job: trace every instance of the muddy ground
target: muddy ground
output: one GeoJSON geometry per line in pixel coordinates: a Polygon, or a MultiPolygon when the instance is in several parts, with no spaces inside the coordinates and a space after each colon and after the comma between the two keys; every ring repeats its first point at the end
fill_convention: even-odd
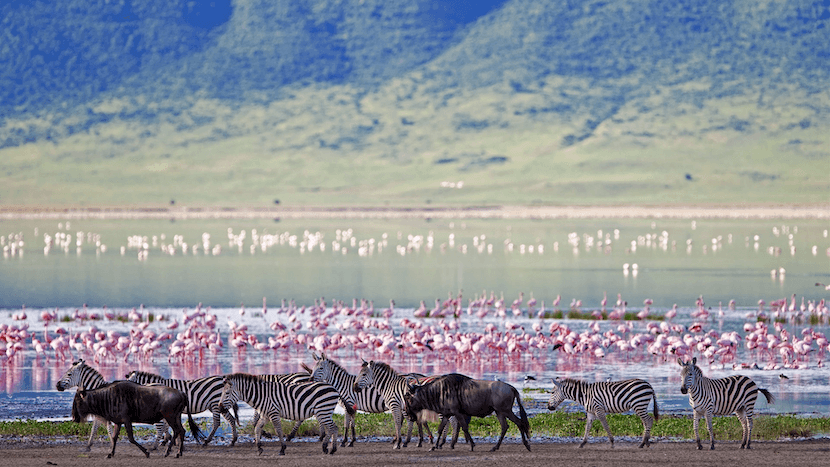
{"type": "Polygon", "coordinates": [[[19,467],[56,465],[62,467],[86,467],[92,465],[116,465],[120,467],[162,465],[185,467],[224,465],[252,467],[278,464],[285,467],[344,466],[367,467],[416,464],[423,465],[483,466],[499,464],[505,466],[539,466],[566,465],[570,467],[604,465],[627,466],[659,465],[664,466],[746,465],[754,467],[797,465],[818,465],[830,462],[830,440],[756,442],[751,451],[741,450],[735,442],[717,443],[715,451],[698,451],[692,442],[658,441],[648,449],[638,449],[635,443],[617,442],[613,449],[605,442],[592,442],[581,450],[576,443],[534,442],[530,453],[515,440],[505,442],[498,452],[490,452],[491,444],[480,442],[472,453],[466,443],[453,450],[447,448],[434,452],[412,446],[394,451],[388,442],[359,442],[352,448],[339,448],[334,455],[323,455],[320,444],[315,442],[290,442],[284,456],[278,456],[279,445],[269,441],[263,443],[264,453],[259,457],[252,443],[244,442],[234,447],[224,446],[201,447],[187,442],[183,458],[163,458],[161,453],[154,451],[148,459],[125,439],[119,441],[114,459],[106,459],[109,449],[104,442],[97,442],[89,453],[80,451],[85,443],[75,438],[59,439],[5,438],[0,441],[0,453],[6,466],[19,467]]]}

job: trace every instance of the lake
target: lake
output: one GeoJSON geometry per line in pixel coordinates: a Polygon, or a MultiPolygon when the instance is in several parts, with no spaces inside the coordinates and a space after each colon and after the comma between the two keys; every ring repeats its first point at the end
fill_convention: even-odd
{"type": "Polygon", "coordinates": [[[651,353],[646,346],[623,352],[613,342],[643,336],[708,337],[733,332],[741,335],[731,354],[710,358],[695,350],[707,376],[746,373],[777,396],[775,405],[758,402],[759,412],[827,414],[830,373],[822,363],[827,348],[812,337],[808,352],[787,362],[783,354],[747,349],[745,325],[758,323],[759,299],[771,335],[802,339],[827,333],[827,316],[810,312],[830,293],[815,283],[830,283],[830,243],[827,220],[670,220],[632,219],[484,220],[469,219],[296,220],[142,220],[0,221],[0,238],[4,254],[0,264],[0,323],[8,337],[13,329],[27,328],[13,357],[0,357],[0,380],[5,396],[0,401],[0,419],[67,417],[72,395],[53,390],[56,381],[76,357],[83,356],[109,379],[119,378],[136,367],[183,379],[237,371],[279,373],[298,371],[301,362],[313,363],[310,352],[329,346],[328,355],[356,374],[362,358],[388,361],[398,370],[435,374],[456,371],[480,378],[498,378],[522,388],[545,388],[545,378],[560,376],[598,380],[642,377],[653,383],[663,411],[689,412],[688,400],[680,394],[676,355],[651,353]],[[97,359],[89,350],[56,356],[51,349],[39,352],[34,344],[56,339],[58,326],[76,336],[90,328],[126,336],[144,321],[143,331],[172,334],[148,358],[114,352],[97,359]],[[213,315],[222,349],[171,357],[173,345],[200,303],[201,318],[213,315]],[[604,353],[554,351],[552,323],[597,341],[604,353]],[[422,300],[428,310],[460,295],[459,317],[415,318],[422,300]],[[403,345],[419,333],[432,335],[431,348],[457,344],[454,349],[417,351],[403,345]],[[649,308],[648,319],[607,319],[620,296],[630,314],[649,308]],[[459,347],[464,340],[488,339],[493,348],[476,351],[459,347]],[[796,299],[792,313],[769,309],[772,302],[796,299]],[[502,317],[492,304],[482,311],[481,297],[505,300],[502,317]],[[548,318],[528,317],[528,299],[536,299],[534,311],[545,305],[548,318]],[[662,332],[652,329],[663,321],[683,327],[662,332]],[[518,346],[501,350],[493,343],[500,339],[518,346]],[[672,321],[661,319],[676,304],[678,313],[672,321]],[[282,346],[261,348],[282,335],[282,346]],[[522,295],[517,316],[509,306],[522,295]],[[603,296],[607,297],[606,314],[601,314],[603,296]],[[130,319],[134,307],[142,321],[130,319]],[[248,342],[238,340],[242,326],[248,342]],[[174,321],[181,327],[167,330],[174,321]]]}

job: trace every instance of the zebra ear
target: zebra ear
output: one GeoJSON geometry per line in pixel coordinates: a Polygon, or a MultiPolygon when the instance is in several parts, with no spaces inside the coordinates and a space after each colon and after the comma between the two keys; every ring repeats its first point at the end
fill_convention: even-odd
{"type": "Polygon", "coordinates": [[[693,357],[692,360],[692,365],[696,365],[697,358],[695,357],[693,357]]]}
{"type": "Polygon", "coordinates": [[[683,366],[685,366],[685,364],[681,358],[679,357],[678,356],[677,361],[678,365],[683,366]]]}
{"type": "Polygon", "coordinates": [[[327,358],[326,354],[323,352],[321,352],[321,359],[326,360],[327,358]]]}
{"type": "Polygon", "coordinates": [[[560,387],[561,385],[561,384],[558,377],[556,379],[552,378],[551,380],[555,387],[560,387]]]}

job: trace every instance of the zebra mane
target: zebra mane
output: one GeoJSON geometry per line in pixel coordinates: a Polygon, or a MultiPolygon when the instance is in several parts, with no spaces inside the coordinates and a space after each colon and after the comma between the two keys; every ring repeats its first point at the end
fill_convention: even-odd
{"type": "Polygon", "coordinates": [[[395,376],[399,376],[398,375],[397,371],[392,368],[391,366],[384,362],[376,361],[372,362],[373,367],[373,371],[378,370],[385,372],[390,373],[395,376]]]}
{"type": "Polygon", "coordinates": [[[334,360],[327,358],[323,358],[325,359],[320,360],[326,362],[332,366],[335,372],[341,372],[346,374],[350,373],[344,368],[336,362],[334,360]]]}
{"type": "Polygon", "coordinates": [[[157,379],[163,379],[161,380],[167,379],[158,374],[142,371],[135,371],[135,373],[137,377],[141,377],[157,379]]]}
{"type": "Polygon", "coordinates": [[[97,370],[88,364],[82,359],[79,360],[72,364],[74,365],[66,372],[68,373],[73,371],[88,372],[101,378],[104,379],[102,374],[97,370]]]}

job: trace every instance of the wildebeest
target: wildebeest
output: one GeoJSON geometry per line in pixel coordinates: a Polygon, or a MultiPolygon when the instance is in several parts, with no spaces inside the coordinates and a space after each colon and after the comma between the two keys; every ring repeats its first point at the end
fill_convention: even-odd
{"type": "MultiPolygon", "coordinates": [[[[117,381],[93,390],[78,389],[74,399],[72,409],[72,419],[79,424],[86,419],[88,415],[95,415],[115,424],[112,440],[112,449],[107,458],[113,457],[121,426],[125,425],[129,441],[135,445],[149,458],[149,452],[134,439],[132,423],[154,424],[164,419],[173,430],[173,441],[178,438],[179,448],[176,458],[182,455],[185,431],[181,421],[181,415],[188,407],[187,396],[179,390],[161,385],[145,386],[129,381],[117,381]]],[[[203,436],[187,409],[188,420],[191,431],[197,441],[203,436]]],[[[169,455],[173,442],[168,445],[165,457],[169,455]]]]}
{"type": "MultiPolygon", "coordinates": [[[[469,421],[472,416],[483,417],[495,412],[502,429],[500,438],[491,451],[499,449],[508,428],[507,419],[513,421],[519,429],[524,446],[530,451],[529,438],[530,425],[528,417],[522,404],[519,392],[509,384],[499,381],[476,380],[464,375],[454,373],[435,378],[421,384],[410,381],[408,391],[404,397],[406,414],[411,418],[416,416],[421,410],[431,410],[443,416],[438,429],[439,434],[442,432],[450,416],[455,416],[464,432],[465,436],[473,451],[474,443],[468,428],[469,421]],[[518,418],[512,411],[514,401],[518,404],[520,413],[518,418]]],[[[444,443],[442,435],[432,450],[444,443]]]]}

